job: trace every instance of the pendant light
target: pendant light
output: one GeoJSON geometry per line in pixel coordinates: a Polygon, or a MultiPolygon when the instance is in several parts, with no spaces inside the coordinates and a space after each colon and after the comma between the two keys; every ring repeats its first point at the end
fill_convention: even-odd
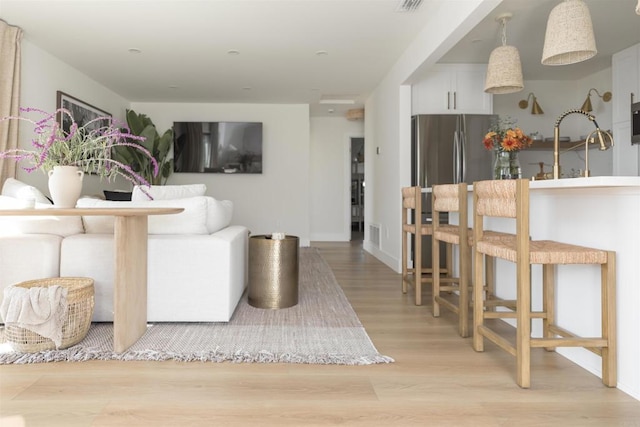
{"type": "Polygon", "coordinates": [[[597,54],[595,39],[591,17],[588,7],[582,0],[564,0],[551,11],[548,19],[541,63],[545,65],[566,65],[581,62],[589,59],[597,54]]]}
{"type": "Polygon", "coordinates": [[[492,94],[505,94],[517,92],[523,90],[523,78],[519,51],[513,46],[506,45],[506,23],[512,16],[511,12],[497,16],[496,21],[501,22],[502,28],[502,46],[497,47],[491,52],[487,69],[485,85],[484,91],[492,94]]]}

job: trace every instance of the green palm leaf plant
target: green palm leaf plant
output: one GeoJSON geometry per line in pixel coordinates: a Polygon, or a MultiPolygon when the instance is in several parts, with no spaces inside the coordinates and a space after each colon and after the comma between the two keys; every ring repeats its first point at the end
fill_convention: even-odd
{"type": "Polygon", "coordinates": [[[173,141],[173,129],[171,128],[160,135],[151,119],[146,114],[139,114],[132,110],[126,110],[126,116],[127,124],[131,133],[141,138],[132,141],[136,144],[138,144],[151,154],[153,160],[134,147],[130,146],[123,146],[115,147],[114,152],[114,158],[120,162],[128,165],[152,185],[164,185],[173,170],[173,158],[169,157],[171,148],[173,141]],[[158,170],[157,175],[154,175],[154,159],[157,164],[158,170]]]}

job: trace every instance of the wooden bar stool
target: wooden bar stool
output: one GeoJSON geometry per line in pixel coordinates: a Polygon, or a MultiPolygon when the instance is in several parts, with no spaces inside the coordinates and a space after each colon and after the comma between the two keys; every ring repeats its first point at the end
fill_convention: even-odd
{"type": "MultiPolygon", "coordinates": [[[[440,305],[458,314],[458,326],[460,337],[470,337],[470,327],[471,291],[473,231],[468,225],[468,192],[466,183],[454,184],[434,185],[432,189],[433,225],[433,247],[432,252],[434,261],[432,289],[433,297],[433,317],[440,317],[440,305]],[[441,285],[440,268],[435,262],[440,256],[440,241],[459,246],[459,275],[456,279],[452,270],[450,275],[452,279],[449,284],[441,285]],[[439,219],[441,212],[458,213],[458,225],[441,225],[439,219]],[[443,292],[450,294],[458,293],[458,305],[453,298],[443,296],[443,292]]],[[[485,275],[485,285],[483,289],[483,298],[487,301],[494,300],[494,261],[492,257],[486,257],[483,262],[485,275]]],[[[505,233],[495,232],[487,232],[486,238],[496,239],[513,238],[513,236],[505,233]]]]}
{"type": "Polygon", "coordinates": [[[433,226],[432,252],[433,258],[433,279],[432,283],[433,297],[433,317],[440,317],[440,304],[458,315],[458,326],[460,337],[469,337],[470,278],[471,272],[471,241],[472,233],[468,226],[467,183],[459,184],[435,185],[432,188],[433,226]],[[435,261],[440,259],[440,241],[459,246],[459,276],[457,281],[451,281],[447,284],[441,286],[439,263],[435,261]],[[441,212],[459,212],[459,225],[441,225],[439,219],[441,212]],[[442,296],[442,292],[453,293],[458,292],[458,304],[442,296]]]}
{"type": "MultiPolygon", "coordinates": [[[[422,196],[421,187],[417,186],[405,187],[401,189],[402,197],[402,212],[401,216],[402,224],[402,292],[407,293],[408,285],[413,285],[415,289],[415,305],[422,305],[422,283],[431,283],[433,268],[422,268],[422,240],[421,236],[428,235],[433,235],[433,228],[431,224],[426,224],[422,223],[422,196]],[[414,253],[413,268],[409,268],[408,250],[409,236],[414,235],[414,253]]],[[[440,270],[440,273],[448,276],[451,270],[451,245],[447,245],[446,254],[446,268],[440,270]]],[[[450,277],[444,277],[442,280],[450,281],[450,277]]]]}
{"type": "Polygon", "coordinates": [[[485,337],[516,357],[517,373],[516,381],[520,387],[530,388],[530,362],[531,348],[542,347],[550,351],[557,347],[582,347],[602,356],[602,381],[606,386],[615,387],[617,383],[615,284],[616,275],[615,252],[584,247],[552,241],[534,241],[529,239],[529,180],[482,181],[474,183],[474,291],[477,296],[483,287],[480,265],[484,254],[516,263],[516,282],[517,294],[514,310],[504,311],[487,311],[481,298],[474,299],[474,329],[473,346],[476,351],[483,351],[485,337]],[[579,337],[555,324],[555,268],[556,264],[590,264],[601,265],[601,336],[588,338],[579,337]],[[492,239],[485,237],[484,217],[499,217],[515,219],[515,239],[492,239]],[[531,264],[542,264],[542,311],[533,312],[531,306],[531,264]],[[516,319],[516,341],[515,345],[485,324],[484,319],[516,319]],[[543,319],[543,338],[531,338],[531,324],[533,319],[543,319]]]}

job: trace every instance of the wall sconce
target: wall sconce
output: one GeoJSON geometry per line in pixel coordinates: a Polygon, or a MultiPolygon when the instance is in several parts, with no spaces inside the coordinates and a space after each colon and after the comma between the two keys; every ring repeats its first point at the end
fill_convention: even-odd
{"type": "Polygon", "coordinates": [[[506,94],[520,91],[524,88],[520,56],[518,50],[513,46],[506,45],[506,22],[512,17],[512,13],[505,13],[498,16],[495,20],[502,23],[502,46],[497,47],[491,52],[487,69],[484,92],[495,94],[506,94]]]}
{"type": "Polygon", "coordinates": [[[527,108],[529,104],[528,102],[530,98],[533,98],[532,103],[531,114],[537,115],[541,114],[545,114],[543,110],[537,102],[537,98],[532,92],[528,94],[527,99],[521,100],[518,105],[521,109],[525,109],[527,108]]]}
{"type": "Polygon", "coordinates": [[[612,93],[608,91],[603,93],[602,96],[595,88],[591,88],[588,93],[587,97],[583,104],[581,108],[581,110],[588,112],[594,111],[593,110],[592,105],[590,97],[592,91],[596,91],[594,92],[605,102],[609,102],[612,98],[612,93]]]}
{"type": "Polygon", "coordinates": [[[596,55],[597,51],[590,13],[586,4],[581,0],[564,0],[551,11],[548,19],[541,63],[545,65],[566,65],[581,62],[589,59],[596,55]]]}

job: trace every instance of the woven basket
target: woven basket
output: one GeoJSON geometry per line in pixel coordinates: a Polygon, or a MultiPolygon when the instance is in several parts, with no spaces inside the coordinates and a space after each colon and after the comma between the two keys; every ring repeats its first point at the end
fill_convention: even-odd
{"type": "MultiPolygon", "coordinates": [[[[62,277],[33,280],[18,283],[14,285],[22,288],[43,287],[58,285],[67,289],[68,314],[62,329],[63,334],[60,349],[71,347],[85,338],[90,326],[94,308],[94,280],[90,278],[76,277],[62,277]]],[[[55,349],[55,345],[53,341],[27,329],[10,324],[5,324],[5,330],[4,335],[6,342],[11,343],[15,351],[29,353],[55,349]]]]}

